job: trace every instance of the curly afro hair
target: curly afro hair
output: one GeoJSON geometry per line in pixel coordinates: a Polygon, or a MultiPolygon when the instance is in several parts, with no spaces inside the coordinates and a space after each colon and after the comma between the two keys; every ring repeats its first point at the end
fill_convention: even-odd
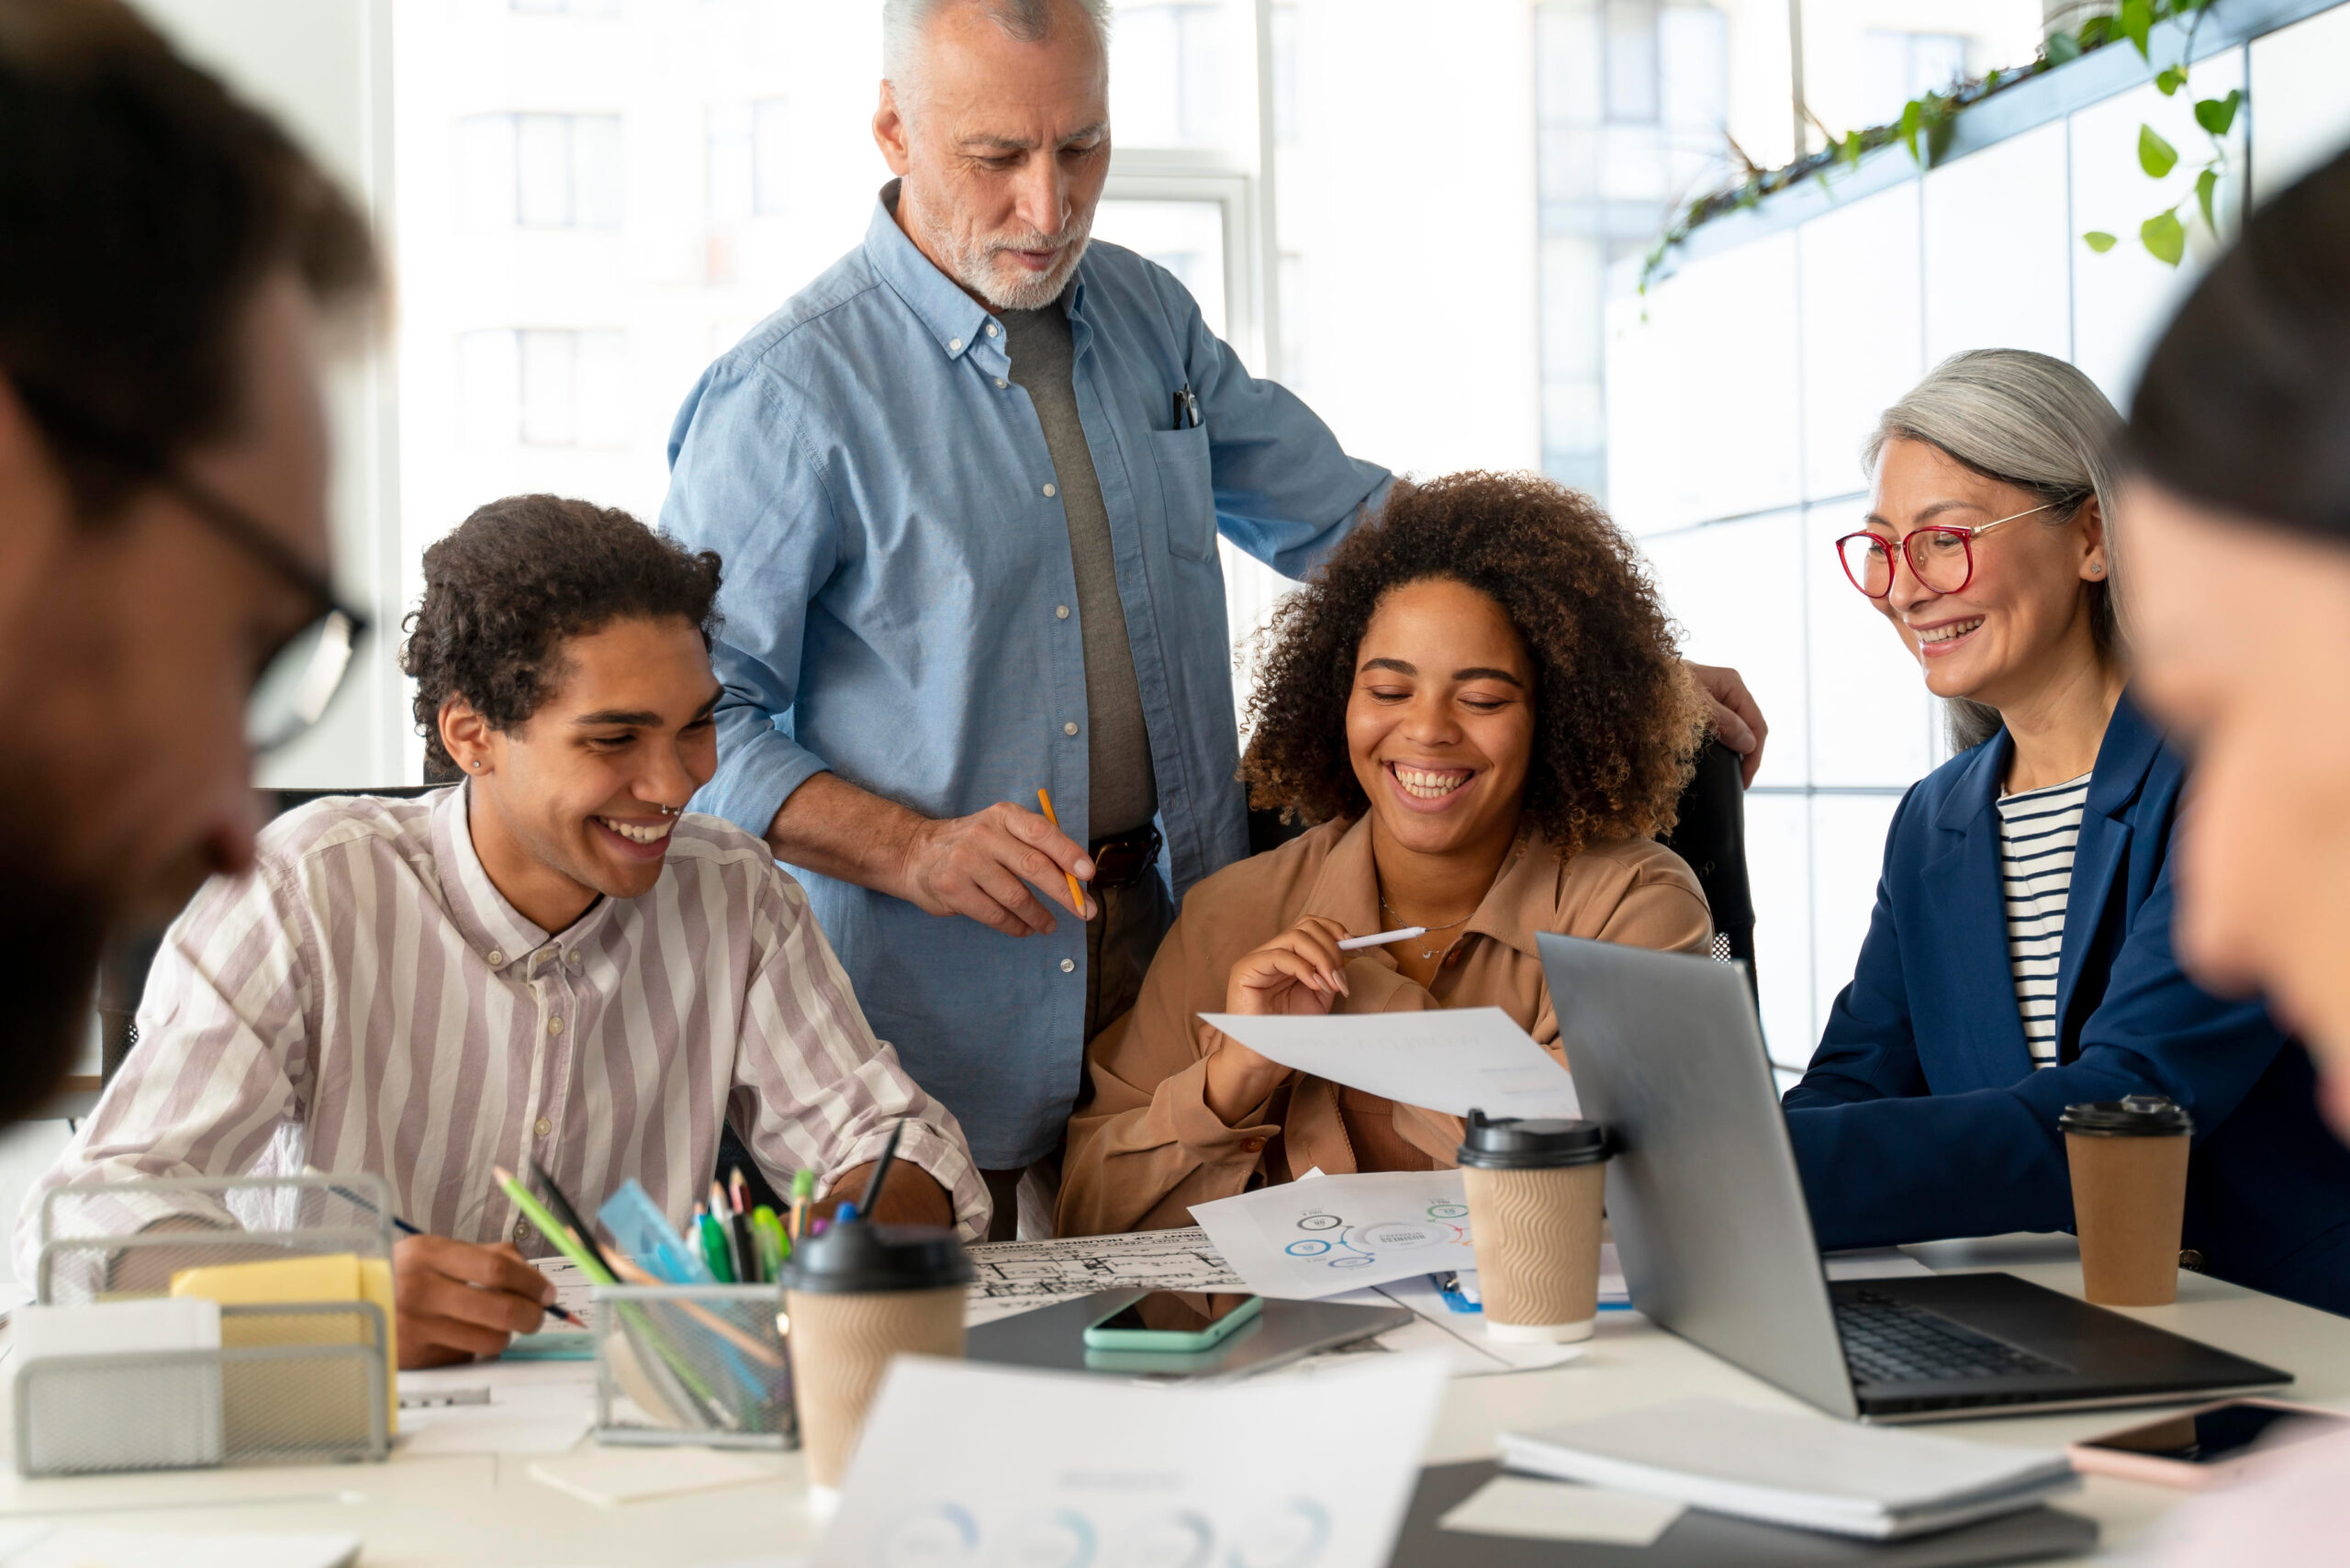
{"type": "Polygon", "coordinates": [[[1381,514],[1354,531],[1309,584],[1287,597],[1276,612],[1248,712],[1248,745],[1239,771],[1253,805],[1310,823],[1358,816],[1369,808],[1347,752],[1346,718],[1360,639],[1383,597],[1414,581],[1449,578],[1482,592],[1501,606],[1528,649],[1535,670],[1535,730],[1524,814],[1566,857],[1600,840],[1652,836],[1669,829],[1707,733],[1704,703],[1678,658],[1673,629],[1635,547],[1587,496],[1531,475],[1467,472],[1418,484],[1398,483],[1381,514]]]}
{"type": "Polygon", "coordinates": [[[715,602],[721,581],[721,559],[714,552],[691,553],[623,511],[548,495],[523,495],[488,502],[424,553],[424,598],[406,620],[400,667],[417,682],[412,713],[426,742],[429,781],[459,777],[439,733],[439,712],[447,697],[460,695],[495,728],[509,732],[526,722],[560,684],[560,643],[624,619],[680,617],[699,628],[707,647],[719,627],[715,602]]]}

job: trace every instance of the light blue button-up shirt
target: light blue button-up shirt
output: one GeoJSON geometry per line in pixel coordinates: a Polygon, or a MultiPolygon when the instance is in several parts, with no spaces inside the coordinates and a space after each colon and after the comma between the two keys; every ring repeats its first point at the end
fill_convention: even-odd
{"type": "MultiPolygon", "coordinates": [[[[693,803],[763,835],[790,791],[822,770],[936,819],[1050,790],[1065,832],[1089,843],[1089,723],[1074,565],[1050,456],[1034,405],[1011,375],[1001,323],[927,260],[896,225],[886,188],[863,242],[708,369],[676,418],[664,529],[723,558],[720,771],[693,803]]],[[[1176,893],[1247,852],[1218,533],[1292,577],[1316,565],[1391,482],[1383,468],[1347,457],[1330,430],[1284,387],[1252,376],[1171,274],[1117,245],[1093,243],[1065,296],[1073,330],[1075,395],[1106,509],[1176,893]],[[1174,394],[1187,385],[1199,399],[1200,427],[1174,429],[1174,394]]],[[[983,1169],[1023,1166],[1055,1148],[1082,1076],[1084,928],[1065,916],[1053,935],[1016,938],[795,867],[871,1022],[923,1087],[958,1116],[983,1169]]]]}

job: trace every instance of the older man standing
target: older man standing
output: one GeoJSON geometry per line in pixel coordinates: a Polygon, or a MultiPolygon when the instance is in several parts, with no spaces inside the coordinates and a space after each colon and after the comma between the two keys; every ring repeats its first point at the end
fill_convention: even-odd
{"type": "Polygon", "coordinates": [[[864,242],[709,369],[677,418],[665,528],[728,561],[721,772],[696,802],[764,836],[801,878],[876,1029],[964,1126],[997,1200],[998,1234],[1010,1234],[1019,1174],[1057,1148],[1080,1076],[1083,1042],[1130,1004],[1172,910],[1160,855],[1178,891],[1247,852],[1217,532],[1292,577],[1312,568],[1392,483],[1385,469],[1347,456],[1330,431],[1290,392],[1251,375],[1171,274],[1116,245],[1087,245],[1111,154],[1103,0],[886,0],[883,83],[873,130],[891,171],[864,242]],[[1098,902],[1072,898],[1067,874],[1091,884],[1098,902]],[[1048,788],[1060,825],[1033,811],[1048,788]]]}

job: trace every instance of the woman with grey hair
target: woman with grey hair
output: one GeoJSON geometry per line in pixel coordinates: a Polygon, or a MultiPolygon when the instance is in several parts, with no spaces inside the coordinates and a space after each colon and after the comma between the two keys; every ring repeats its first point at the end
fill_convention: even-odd
{"type": "Polygon", "coordinates": [[[2350,1305],[2350,1199],[2340,1155],[2312,1109],[2309,1057],[2274,1026],[2260,1001],[2211,996],[2183,974],[2172,951],[2172,860],[2184,767],[2130,697],[2130,655],[2120,633],[2108,524],[2120,418],[2092,383],[2070,364],[2036,353],[1995,349],[1954,355],[1886,413],[1863,451],[1874,485],[1865,526],[1834,543],[1857,599],[1885,617],[1931,691],[1948,700],[1957,755],[1908,791],[1891,824],[1871,928],[1807,1074],[1786,1095],[1787,1120],[1821,1246],[1834,1249],[2071,1226],[2074,1217],[2060,1115],[2067,1104],[2162,1094],[2185,1109],[2195,1126],[2184,1239],[2189,1266],[2340,1312],[2350,1305]]]}

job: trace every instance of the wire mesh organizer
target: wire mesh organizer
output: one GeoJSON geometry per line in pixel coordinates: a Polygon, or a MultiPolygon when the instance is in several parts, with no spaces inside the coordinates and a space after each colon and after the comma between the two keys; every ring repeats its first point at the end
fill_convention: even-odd
{"type": "Polygon", "coordinates": [[[16,1468],[26,1476],[238,1464],[385,1459],[396,1421],[389,1190],[372,1175],[147,1180],[50,1191],[40,1207],[35,1299],[43,1308],[91,1308],[98,1325],[108,1304],[170,1297],[218,1304],[218,1342],[166,1349],[129,1348],[25,1359],[17,1374],[14,1401],[16,1468]]]}
{"type": "Polygon", "coordinates": [[[736,1448],[788,1449],[799,1446],[779,1287],[772,1284],[599,1286],[592,1293],[597,1372],[597,1439],[605,1444],[685,1444],[736,1448]]]}

